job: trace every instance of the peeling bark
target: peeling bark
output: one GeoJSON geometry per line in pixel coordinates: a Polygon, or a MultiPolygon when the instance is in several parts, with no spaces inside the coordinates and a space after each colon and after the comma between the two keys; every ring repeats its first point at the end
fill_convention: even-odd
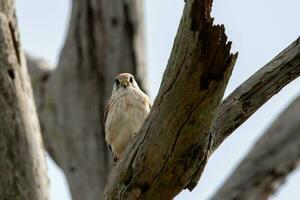
{"type": "Polygon", "coordinates": [[[219,104],[222,98],[237,55],[230,54],[230,46],[225,35],[223,26],[214,26],[210,16],[211,6],[211,1],[203,1],[193,0],[186,4],[167,68],[164,74],[162,84],[149,116],[140,131],[127,148],[124,157],[112,171],[104,193],[104,199],[173,199],[182,189],[195,186],[190,184],[194,177],[205,164],[207,160],[208,151],[211,146],[209,132],[219,104]]]}
{"type": "Polygon", "coordinates": [[[14,5],[14,1],[10,0],[0,1],[0,111],[0,200],[48,200],[48,180],[46,174],[46,164],[44,154],[44,150],[40,133],[40,129],[35,107],[34,105],[33,96],[23,52],[20,47],[20,42],[15,15],[14,5]]]}
{"type": "Polygon", "coordinates": [[[220,189],[211,199],[214,200],[232,200],[236,199],[251,200],[267,200],[279,187],[285,180],[288,175],[300,164],[300,115],[300,97],[298,97],[272,124],[262,137],[258,140],[249,154],[244,159],[234,171],[232,175],[228,178],[220,189]]]}

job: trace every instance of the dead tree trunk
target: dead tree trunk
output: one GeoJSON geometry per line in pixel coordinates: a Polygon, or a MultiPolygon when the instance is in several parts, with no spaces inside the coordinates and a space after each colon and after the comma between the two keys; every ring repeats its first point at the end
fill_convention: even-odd
{"type": "MultiPolygon", "coordinates": [[[[236,56],[232,55],[222,26],[214,26],[210,15],[212,0],[191,0],[187,3],[161,88],[150,115],[140,133],[127,149],[127,155],[113,171],[104,196],[106,199],[135,198],[153,199],[158,198],[169,199],[185,188],[193,189],[200,177],[209,157],[219,144],[271,97],[277,93],[280,89],[300,75],[299,64],[299,39],[277,57],[243,84],[219,106],[225,88],[236,56]]],[[[74,199],[95,199],[104,187],[110,167],[109,161],[111,155],[107,151],[103,138],[102,115],[104,104],[111,92],[112,76],[118,72],[127,71],[137,74],[137,80],[141,82],[144,69],[143,60],[142,35],[140,11],[140,1],[95,1],[74,0],[70,28],[58,67],[55,71],[40,69],[31,71],[38,101],[39,114],[47,148],[52,157],[63,169],[69,182],[74,199]]]]}
{"type": "Polygon", "coordinates": [[[197,0],[189,0],[186,4],[168,64],[164,74],[161,86],[151,111],[144,125],[130,144],[121,160],[113,170],[106,186],[103,198],[108,200],[115,199],[173,199],[182,189],[194,187],[195,178],[197,179],[200,171],[204,167],[210,152],[212,141],[210,130],[217,111],[218,106],[222,98],[237,56],[230,53],[231,43],[227,41],[223,26],[215,26],[210,15],[212,3],[210,0],[201,1],[197,0]]]}
{"type": "Polygon", "coordinates": [[[104,193],[104,199],[171,199],[182,190],[187,188],[191,190],[197,183],[209,157],[225,138],[229,135],[262,105],[286,85],[300,75],[299,65],[300,61],[299,39],[292,44],[268,64],[246,81],[218,107],[218,103],[229,78],[228,71],[232,66],[235,57],[230,54],[223,28],[212,25],[210,15],[212,0],[189,0],[186,4],[181,22],[159,93],[148,118],[140,131],[127,149],[123,158],[112,171],[104,193]],[[222,58],[228,61],[222,63],[222,58]]]}
{"type": "Polygon", "coordinates": [[[220,189],[212,198],[212,200],[232,200],[236,199],[251,200],[267,200],[279,187],[290,173],[299,165],[300,159],[300,96],[273,122],[273,123],[263,136],[258,140],[251,151],[234,171],[232,175],[228,178],[220,189]]]}
{"type": "Polygon", "coordinates": [[[219,110],[213,126],[212,133],[215,139],[212,148],[213,151],[232,133],[242,124],[266,102],[273,96],[279,92],[282,88],[300,76],[300,37],[299,37],[268,63],[254,74],[230,94],[222,103],[219,107],[219,110]]]}
{"type": "Polygon", "coordinates": [[[73,199],[95,200],[103,190],[109,173],[112,167],[111,155],[105,143],[102,122],[103,113],[106,102],[112,91],[113,77],[120,72],[129,72],[134,74],[141,87],[145,90],[145,70],[143,28],[143,0],[74,0],[69,29],[65,44],[61,54],[59,63],[55,71],[49,70],[46,65],[38,69],[33,66],[31,72],[36,97],[38,105],[38,111],[45,144],[50,155],[63,170],[67,178],[71,191],[73,199]]]}
{"type": "Polygon", "coordinates": [[[23,53],[20,46],[20,42],[16,20],[13,0],[2,0],[0,3],[0,200],[48,200],[48,181],[46,173],[46,164],[44,154],[44,150],[41,138],[39,124],[33,99],[32,91],[27,70],[26,64],[23,53]]]}

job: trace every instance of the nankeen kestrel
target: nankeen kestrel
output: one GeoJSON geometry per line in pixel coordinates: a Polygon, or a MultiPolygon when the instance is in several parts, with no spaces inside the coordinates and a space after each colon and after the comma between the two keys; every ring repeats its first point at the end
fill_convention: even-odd
{"type": "Polygon", "coordinates": [[[131,140],[141,127],[148,114],[150,110],[151,104],[149,99],[147,95],[142,91],[140,89],[137,83],[134,78],[134,76],[128,73],[121,73],[115,77],[115,82],[113,88],[112,94],[109,100],[107,105],[104,119],[105,131],[105,139],[108,144],[114,155],[114,161],[120,159],[125,149],[131,140]]]}

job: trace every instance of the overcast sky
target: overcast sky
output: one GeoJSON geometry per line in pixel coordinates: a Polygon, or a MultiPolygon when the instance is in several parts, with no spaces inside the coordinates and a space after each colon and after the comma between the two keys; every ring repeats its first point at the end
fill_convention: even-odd
{"type": "MultiPolygon", "coordinates": [[[[300,33],[300,0],[294,0],[253,0],[249,1],[233,0],[214,0],[213,14],[216,23],[224,23],[229,40],[233,41],[233,51],[239,51],[239,57],[227,89],[226,95],[240,84],[298,37],[300,33]]],[[[179,200],[207,200],[221,184],[250,149],[253,144],[276,117],[300,92],[300,80],[296,80],[274,97],[237,130],[213,155],[210,159],[202,177],[198,185],[192,193],[184,191],[175,199],[179,200]]],[[[23,46],[31,54],[42,57],[55,64],[59,55],[64,39],[67,27],[70,8],[69,0],[17,0],[17,12],[23,46]]],[[[169,56],[184,4],[184,0],[146,0],[146,20],[147,52],[150,94],[153,100],[159,88],[162,75],[169,56]]],[[[53,162],[49,161],[49,171],[52,200],[70,200],[69,192],[63,175],[53,162]]],[[[300,170],[294,172],[285,184],[273,198],[275,200],[293,200],[300,195],[299,185],[300,181],[300,170]]]]}

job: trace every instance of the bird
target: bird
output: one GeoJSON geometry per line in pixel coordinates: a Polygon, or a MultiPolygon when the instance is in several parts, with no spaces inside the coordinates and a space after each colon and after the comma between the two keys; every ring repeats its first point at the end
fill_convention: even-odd
{"type": "Polygon", "coordinates": [[[113,154],[114,160],[114,164],[122,157],[123,153],[130,142],[135,135],[139,130],[143,124],[149,113],[151,108],[151,104],[150,99],[139,87],[133,75],[129,73],[119,73],[114,79],[112,94],[108,101],[105,111],[104,118],[105,140],[113,154]]]}

